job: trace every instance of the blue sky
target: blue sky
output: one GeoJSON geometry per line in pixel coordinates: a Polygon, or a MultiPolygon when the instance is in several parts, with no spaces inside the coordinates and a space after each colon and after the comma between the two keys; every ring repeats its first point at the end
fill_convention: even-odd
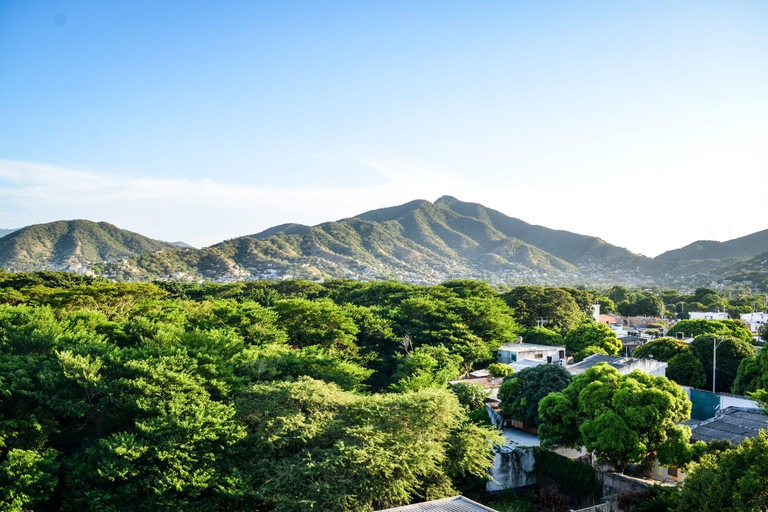
{"type": "Polygon", "coordinates": [[[181,239],[200,246],[286,222],[318,223],[417,198],[433,200],[444,194],[479,202],[526,221],[597,236],[649,256],[703,238],[723,240],[768,228],[768,209],[763,198],[768,175],[768,2],[546,2],[456,2],[126,1],[0,0],[0,228],[67,218],[105,220],[159,239],[181,239]]]}

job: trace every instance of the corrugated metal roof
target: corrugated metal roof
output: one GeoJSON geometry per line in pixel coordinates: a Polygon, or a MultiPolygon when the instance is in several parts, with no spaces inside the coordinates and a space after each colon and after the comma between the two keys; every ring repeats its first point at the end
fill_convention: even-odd
{"type": "Polygon", "coordinates": [[[714,418],[702,422],[692,428],[691,440],[701,440],[707,442],[715,440],[727,440],[737,445],[747,438],[755,437],[759,431],[768,428],[768,418],[761,409],[751,409],[736,407],[729,407],[718,413],[714,418]]]}
{"type": "Polygon", "coordinates": [[[447,498],[383,510],[378,512],[497,512],[495,510],[461,496],[447,498]]]}

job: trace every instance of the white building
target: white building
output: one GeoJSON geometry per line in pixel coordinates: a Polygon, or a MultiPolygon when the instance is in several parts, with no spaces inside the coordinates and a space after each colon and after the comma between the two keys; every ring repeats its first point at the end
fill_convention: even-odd
{"type": "Polygon", "coordinates": [[[594,366],[600,363],[606,363],[616,369],[621,375],[626,375],[635,370],[640,370],[654,376],[665,376],[668,363],[650,359],[641,359],[629,357],[602,355],[603,354],[596,354],[586,358],[580,362],[566,367],[566,370],[573,375],[582,374],[594,366]]]}
{"type": "Polygon", "coordinates": [[[758,333],[761,328],[768,322],[768,313],[764,312],[757,313],[741,314],[741,320],[748,324],[749,328],[754,333],[758,333]]]}
{"type": "Polygon", "coordinates": [[[565,347],[523,343],[508,343],[501,346],[498,351],[498,361],[505,364],[514,363],[527,359],[544,363],[553,363],[565,360],[565,347]]]}
{"type": "Polygon", "coordinates": [[[728,312],[688,312],[689,319],[694,320],[694,319],[713,320],[724,320],[729,318],[728,312]]]}

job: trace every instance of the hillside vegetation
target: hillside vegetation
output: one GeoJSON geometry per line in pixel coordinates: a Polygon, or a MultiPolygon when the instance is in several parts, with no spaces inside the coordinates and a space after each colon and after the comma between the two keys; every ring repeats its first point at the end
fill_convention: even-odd
{"type": "Polygon", "coordinates": [[[71,270],[105,276],[115,280],[150,280],[158,278],[188,281],[207,279],[217,281],[294,278],[310,279],[347,278],[362,280],[395,280],[432,285],[453,278],[472,278],[495,284],[594,285],[624,284],[633,286],[654,284],[677,287],[695,287],[726,279],[763,289],[767,274],[766,265],[768,246],[768,230],[727,242],[701,241],[651,259],[610,244],[599,238],[533,225],[483,206],[446,196],[434,201],[416,200],[401,205],[364,212],[356,216],[312,226],[285,223],[251,235],[234,238],[199,250],[180,242],[167,243],[151,239],[107,224],[79,220],[29,226],[0,238],[0,267],[13,270],[71,270]]]}

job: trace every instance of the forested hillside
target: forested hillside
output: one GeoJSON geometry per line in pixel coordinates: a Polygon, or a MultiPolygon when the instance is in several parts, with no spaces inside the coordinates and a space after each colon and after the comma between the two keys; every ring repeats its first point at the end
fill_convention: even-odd
{"type": "Polygon", "coordinates": [[[85,220],[73,220],[34,225],[15,231],[0,238],[0,267],[18,271],[33,270],[48,267],[56,267],[81,266],[85,263],[99,263],[118,258],[128,258],[175,247],[171,244],[157,241],[141,235],[124,230],[105,222],[97,223],[85,220]]]}
{"type": "Polygon", "coordinates": [[[352,217],[313,226],[292,223],[279,225],[255,234],[237,237],[198,250],[182,242],[169,243],[151,239],[109,224],[81,220],[32,225],[0,238],[0,268],[16,271],[47,270],[67,270],[122,281],[176,280],[184,282],[295,279],[321,281],[325,279],[388,280],[432,285],[451,279],[477,279],[497,285],[604,286],[615,284],[634,286],[655,285],[678,288],[693,288],[728,279],[765,290],[766,263],[759,255],[768,251],[768,230],[727,242],[701,241],[651,259],[597,238],[531,224],[476,203],[463,202],[447,195],[433,202],[421,200],[361,213],[352,217]]]}

